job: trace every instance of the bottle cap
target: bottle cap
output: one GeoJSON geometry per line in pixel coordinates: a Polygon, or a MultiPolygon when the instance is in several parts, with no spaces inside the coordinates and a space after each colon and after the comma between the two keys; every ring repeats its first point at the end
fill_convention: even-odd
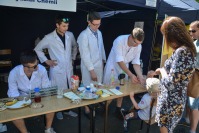
{"type": "Polygon", "coordinates": [[[90,90],[90,86],[88,86],[87,85],[86,90],[90,90]]]}
{"type": "Polygon", "coordinates": [[[120,86],[116,86],[116,89],[119,90],[120,90],[120,86]]]}
{"type": "Polygon", "coordinates": [[[39,88],[35,88],[34,91],[35,92],[39,92],[41,90],[39,88]]]}

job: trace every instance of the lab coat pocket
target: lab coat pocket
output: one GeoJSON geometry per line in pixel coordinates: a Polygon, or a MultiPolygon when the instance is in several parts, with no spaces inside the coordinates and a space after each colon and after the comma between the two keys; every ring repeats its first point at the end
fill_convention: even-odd
{"type": "Polygon", "coordinates": [[[62,73],[63,71],[63,70],[60,65],[57,65],[53,67],[52,70],[53,72],[58,73],[62,73]]]}

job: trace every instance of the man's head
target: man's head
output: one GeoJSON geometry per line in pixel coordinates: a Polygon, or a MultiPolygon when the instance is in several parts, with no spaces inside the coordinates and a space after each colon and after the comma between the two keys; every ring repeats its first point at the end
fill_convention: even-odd
{"type": "Polygon", "coordinates": [[[192,38],[195,39],[199,39],[199,21],[195,21],[191,23],[189,28],[189,32],[192,38]]]}
{"type": "Polygon", "coordinates": [[[31,50],[27,50],[29,51],[25,51],[21,53],[20,57],[20,61],[24,68],[24,72],[29,75],[30,75],[34,72],[33,71],[37,70],[38,66],[38,62],[37,57],[35,52],[31,50]]]}
{"type": "Polygon", "coordinates": [[[130,46],[137,46],[143,42],[145,36],[144,35],[144,31],[140,28],[134,28],[132,31],[130,36],[129,37],[129,42],[130,46]]]}
{"type": "Polygon", "coordinates": [[[67,30],[68,30],[69,24],[69,18],[65,17],[61,15],[57,17],[56,20],[56,29],[59,34],[64,35],[67,30]]]}
{"type": "Polygon", "coordinates": [[[87,17],[88,17],[88,24],[93,31],[97,31],[99,27],[101,24],[101,18],[99,14],[100,13],[94,12],[90,12],[87,17]]]}

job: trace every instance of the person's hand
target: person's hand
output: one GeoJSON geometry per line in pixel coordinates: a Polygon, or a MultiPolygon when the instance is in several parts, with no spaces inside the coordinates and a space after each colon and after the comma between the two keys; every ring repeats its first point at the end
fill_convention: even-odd
{"type": "Polygon", "coordinates": [[[139,83],[139,81],[137,77],[133,74],[132,75],[130,78],[131,78],[131,82],[134,83],[139,83]]]}
{"type": "Polygon", "coordinates": [[[138,79],[141,84],[141,85],[145,85],[146,81],[146,80],[143,76],[139,76],[141,77],[138,77],[138,79]]]}
{"type": "Polygon", "coordinates": [[[95,72],[93,71],[95,70],[92,70],[90,71],[91,79],[92,80],[97,82],[97,76],[95,72]]]}
{"type": "Polygon", "coordinates": [[[151,70],[149,72],[148,70],[147,77],[148,78],[153,78],[154,76],[155,75],[156,75],[155,71],[151,70]]]}
{"type": "Polygon", "coordinates": [[[160,75],[161,74],[160,70],[163,68],[157,68],[155,71],[155,75],[160,75]]]}
{"type": "Polygon", "coordinates": [[[45,62],[48,66],[53,67],[57,65],[57,61],[55,60],[48,60],[45,62]]]}

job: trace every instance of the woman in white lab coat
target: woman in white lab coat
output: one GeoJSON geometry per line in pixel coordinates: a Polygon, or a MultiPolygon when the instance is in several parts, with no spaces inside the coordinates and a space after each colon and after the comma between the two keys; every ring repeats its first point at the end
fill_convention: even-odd
{"type": "Polygon", "coordinates": [[[45,36],[38,44],[35,48],[34,50],[35,50],[38,56],[41,63],[46,62],[46,64],[50,66],[50,79],[53,83],[53,85],[57,85],[58,87],[62,87],[63,89],[71,88],[71,83],[70,79],[73,74],[73,70],[72,61],[76,59],[77,49],[77,45],[76,41],[72,32],[67,31],[68,29],[69,21],[64,21],[66,22],[63,21],[68,19],[67,18],[63,18],[61,23],[56,23],[57,28],[51,33],[45,36]],[[49,52],[50,59],[48,59],[43,51],[43,49],[48,49],[48,54],[49,52]],[[60,35],[62,35],[64,40],[61,40],[60,35]],[[63,41],[65,41],[65,46],[63,42],[63,41]],[[69,84],[68,86],[67,84],[67,80],[69,84]],[[65,34],[65,39],[64,37],[65,34]]]}

